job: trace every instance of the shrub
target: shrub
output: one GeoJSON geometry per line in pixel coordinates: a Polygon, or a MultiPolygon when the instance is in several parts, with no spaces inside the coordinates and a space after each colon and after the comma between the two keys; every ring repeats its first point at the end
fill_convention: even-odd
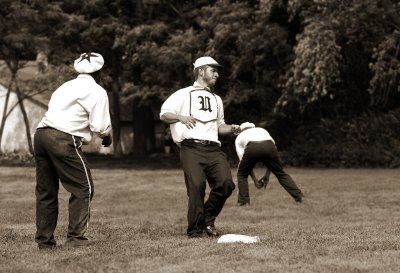
{"type": "Polygon", "coordinates": [[[3,166],[34,166],[35,164],[33,156],[29,154],[25,153],[6,153],[4,154],[0,154],[0,165],[3,166]]]}
{"type": "Polygon", "coordinates": [[[344,118],[339,118],[332,120],[322,120],[320,124],[302,127],[297,130],[291,146],[288,150],[282,153],[285,162],[294,166],[311,166],[334,167],[388,167],[392,168],[400,166],[400,139],[398,135],[400,131],[400,109],[386,113],[380,113],[368,112],[352,119],[344,118]]]}

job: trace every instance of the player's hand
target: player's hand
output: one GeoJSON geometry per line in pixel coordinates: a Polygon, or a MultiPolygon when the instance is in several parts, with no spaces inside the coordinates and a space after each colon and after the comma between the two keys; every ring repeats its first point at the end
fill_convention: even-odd
{"type": "Polygon", "coordinates": [[[255,183],[256,188],[259,189],[266,188],[267,185],[269,181],[269,178],[266,178],[264,177],[260,179],[256,182],[255,183]]]}
{"type": "Polygon", "coordinates": [[[190,129],[194,128],[196,123],[196,119],[191,116],[179,116],[179,118],[180,122],[181,122],[189,129],[190,129]]]}
{"type": "Polygon", "coordinates": [[[231,126],[231,132],[235,135],[237,135],[241,132],[240,127],[239,125],[233,124],[231,126]]]}
{"type": "Polygon", "coordinates": [[[111,135],[109,135],[102,138],[102,145],[105,147],[109,147],[112,143],[112,139],[111,135]]]}
{"type": "Polygon", "coordinates": [[[240,127],[240,131],[242,131],[246,129],[253,128],[255,127],[255,124],[253,123],[247,122],[245,122],[241,124],[240,127]]]}

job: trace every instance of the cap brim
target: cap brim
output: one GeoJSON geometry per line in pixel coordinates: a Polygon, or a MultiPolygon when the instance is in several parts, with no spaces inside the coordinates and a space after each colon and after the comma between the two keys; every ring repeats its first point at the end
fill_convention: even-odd
{"type": "Polygon", "coordinates": [[[217,67],[224,67],[222,65],[218,64],[208,64],[208,66],[217,67]]]}

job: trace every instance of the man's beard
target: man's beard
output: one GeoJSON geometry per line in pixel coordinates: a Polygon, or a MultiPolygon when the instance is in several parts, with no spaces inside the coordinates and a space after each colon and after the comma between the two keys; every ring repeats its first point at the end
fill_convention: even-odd
{"type": "Polygon", "coordinates": [[[204,80],[207,84],[209,87],[213,87],[216,83],[216,82],[217,81],[212,78],[205,78],[204,80]]]}

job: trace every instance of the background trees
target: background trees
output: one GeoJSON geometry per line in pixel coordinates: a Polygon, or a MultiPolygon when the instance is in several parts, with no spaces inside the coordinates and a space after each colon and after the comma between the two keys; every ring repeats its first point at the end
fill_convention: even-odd
{"type": "MultiPolygon", "coordinates": [[[[9,74],[8,80],[6,84],[8,91],[2,110],[3,114],[0,126],[0,144],[2,137],[4,127],[8,114],[15,107],[8,104],[11,90],[16,93],[18,100],[18,105],[21,111],[24,121],[28,143],[29,150],[33,155],[33,149],[30,129],[30,125],[24,103],[25,98],[44,91],[35,89],[27,89],[19,85],[17,73],[24,65],[26,60],[35,59],[37,52],[45,49],[49,38],[45,35],[46,25],[44,21],[45,15],[42,17],[40,13],[45,11],[45,7],[41,1],[13,1],[5,0],[1,2],[0,15],[0,59],[4,61],[8,70],[9,74]]],[[[49,13],[53,12],[49,9],[49,13]]]]}
{"type": "MultiPolygon", "coordinates": [[[[354,126],[373,143],[388,143],[377,135],[369,135],[369,122],[372,116],[380,121],[375,124],[389,124],[400,118],[399,82],[400,4],[393,0],[251,0],[246,1],[220,0],[210,1],[170,0],[115,1],[99,0],[58,2],[41,0],[37,1],[7,1],[0,8],[1,14],[8,14],[11,6],[20,5],[21,13],[29,14],[29,20],[37,20],[33,23],[14,25],[18,39],[37,39],[46,45],[50,62],[59,68],[70,64],[79,52],[90,50],[103,54],[107,64],[103,83],[111,93],[116,155],[120,154],[119,125],[122,110],[132,111],[133,120],[135,155],[145,156],[155,150],[154,130],[160,105],[168,95],[192,82],[192,61],[205,54],[214,56],[224,67],[216,90],[224,99],[227,122],[241,122],[249,120],[262,125],[271,131],[281,149],[287,152],[286,160],[293,164],[313,164],[326,147],[335,147],[335,159],[347,154],[362,158],[369,156],[380,158],[380,148],[372,156],[360,152],[367,143],[352,131],[354,126]],[[361,144],[357,152],[351,148],[361,144]],[[41,18],[33,14],[45,14],[41,18]]],[[[397,150],[392,150],[391,156],[384,160],[380,159],[370,164],[394,165],[397,150]]],[[[4,45],[22,44],[3,35],[2,39],[4,45]]],[[[34,50],[20,47],[26,58],[34,55],[34,50]]],[[[9,21],[4,21],[1,32],[9,31],[9,21]]],[[[389,129],[385,138],[397,137],[389,129]]],[[[22,17],[14,17],[7,20],[22,22],[22,17]]]]}

